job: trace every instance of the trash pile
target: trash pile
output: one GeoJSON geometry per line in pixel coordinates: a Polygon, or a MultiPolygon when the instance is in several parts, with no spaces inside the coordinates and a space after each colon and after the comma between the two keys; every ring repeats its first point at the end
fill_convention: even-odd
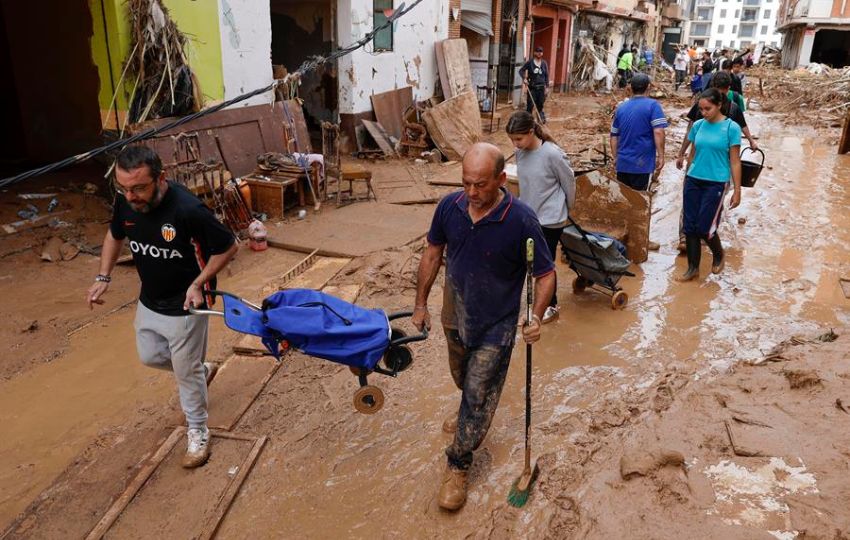
{"type": "Polygon", "coordinates": [[[785,70],[769,65],[764,66],[760,65],[747,71],[747,77],[755,83],[749,93],[757,95],[763,111],[789,113],[786,120],[795,122],[804,118],[809,122],[814,124],[834,127],[850,109],[850,67],[837,70],[821,64],[811,64],[807,67],[794,70],[785,70]],[[789,114],[797,112],[801,114],[789,114]]]}
{"type": "Polygon", "coordinates": [[[592,41],[586,38],[580,37],[578,40],[578,57],[573,69],[573,80],[577,89],[584,89],[595,90],[604,85],[605,91],[610,92],[613,84],[613,76],[606,66],[604,61],[605,51],[597,48],[592,41]]]}

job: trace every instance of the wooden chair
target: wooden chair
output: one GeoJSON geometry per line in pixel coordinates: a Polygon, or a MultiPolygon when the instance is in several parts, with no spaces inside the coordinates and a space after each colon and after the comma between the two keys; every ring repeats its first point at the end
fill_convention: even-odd
{"type": "Polygon", "coordinates": [[[336,193],[337,205],[342,204],[342,195],[347,194],[349,200],[361,200],[354,196],[354,190],[353,186],[355,182],[363,182],[366,187],[366,202],[371,198],[377,202],[377,196],[372,185],[372,172],[359,164],[343,164],[340,158],[339,135],[339,125],[326,122],[322,122],[322,152],[324,157],[325,177],[327,186],[326,190],[329,199],[331,195],[331,186],[332,180],[336,185],[336,193]],[[343,182],[348,182],[347,190],[343,188],[343,182]]]}
{"type": "Polygon", "coordinates": [[[497,130],[500,129],[501,119],[501,114],[497,112],[497,107],[498,95],[495,84],[492,86],[477,86],[477,95],[482,122],[489,122],[489,132],[493,133],[493,125],[495,121],[497,125],[497,130]],[[489,109],[485,110],[485,104],[489,105],[489,109]]]}

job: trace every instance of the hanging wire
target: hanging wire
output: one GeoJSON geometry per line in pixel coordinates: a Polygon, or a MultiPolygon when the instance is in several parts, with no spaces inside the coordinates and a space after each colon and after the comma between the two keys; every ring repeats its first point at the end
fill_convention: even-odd
{"type": "Polygon", "coordinates": [[[145,140],[193,121],[255,96],[274,90],[280,85],[286,83],[291,78],[314,70],[325,63],[341,58],[363,47],[372,40],[377,33],[389,27],[424,0],[415,0],[408,8],[403,2],[384,23],[365,35],[359,40],[344,48],[336,50],[326,56],[313,56],[304,61],[296,72],[289,74],[283,79],[275,80],[267,86],[259,88],[197,112],[178,119],[158,127],[148,129],[130,137],[117,140],[111,143],[23,173],[0,180],[0,189],[21,181],[85,161],[99,155],[121,149],[126,146],[145,140]]]}

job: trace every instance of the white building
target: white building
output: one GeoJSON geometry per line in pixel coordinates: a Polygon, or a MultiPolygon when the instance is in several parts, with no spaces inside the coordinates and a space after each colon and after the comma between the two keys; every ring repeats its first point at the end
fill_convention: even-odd
{"type": "Polygon", "coordinates": [[[850,3],[846,0],[781,0],[781,7],[779,15],[779,29],[785,36],[782,54],[782,66],[789,69],[815,62],[822,63],[838,68],[850,65],[850,3]]]}
{"type": "Polygon", "coordinates": [[[723,47],[738,49],[762,43],[776,47],[780,46],[782,37],[776,30],[776,23],[780,0],[695,0],[690,23],[689,43],[711,49],[723,47]]]}

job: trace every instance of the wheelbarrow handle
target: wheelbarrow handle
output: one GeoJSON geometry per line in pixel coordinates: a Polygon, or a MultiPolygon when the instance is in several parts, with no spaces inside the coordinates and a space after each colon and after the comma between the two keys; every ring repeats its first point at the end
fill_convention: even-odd
{"type": "Polygon", "coordinates": [[[188,310],[189,313],[193,315],[223,316],[225,315],[223,311],[212,310],[208,309],[198,309],[190,307],[188,310]]]}
{"type": "MultiPolygon", "coordinates": [[[[259,311],[262,311],[262,307],[233,294],[225,291],[214,290],[204,291],[205,296],[207,294],[214,297],[219,296],[228,296],[237,300],[259,311]]],[[[189,308],[189,313],[195,315],[202,315],[225,316],[224,312],[210,309],[203,309],[189,308]]]]}

